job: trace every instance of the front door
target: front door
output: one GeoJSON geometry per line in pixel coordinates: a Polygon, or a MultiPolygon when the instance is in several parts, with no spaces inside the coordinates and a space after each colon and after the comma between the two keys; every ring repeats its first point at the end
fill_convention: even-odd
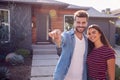
{"type": "Polygon", "coordinates": [[[36,40],[38,42],[47,42],[48,40],[48,35],[49,21],[49,16],[45,14],[37,14],[36,17],[36,33],[37,31],[36,40]]]}

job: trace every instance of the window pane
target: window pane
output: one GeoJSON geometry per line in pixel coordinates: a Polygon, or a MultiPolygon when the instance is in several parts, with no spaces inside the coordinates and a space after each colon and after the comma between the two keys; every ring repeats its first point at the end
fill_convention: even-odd
{"type": "Polygon", "coordinates": [[[9,39],[9,31],[8,18],[8,11],[2,10],[0,10],[0,40],[1,42],[6,41],[10,40],[9,39]]]}
{"type": "Polygon", "coordinates": [[[73,16],[65,16],[65,30],[69,30],[73,27],[73,23],[74,19],[73,21],[73,16]]]}

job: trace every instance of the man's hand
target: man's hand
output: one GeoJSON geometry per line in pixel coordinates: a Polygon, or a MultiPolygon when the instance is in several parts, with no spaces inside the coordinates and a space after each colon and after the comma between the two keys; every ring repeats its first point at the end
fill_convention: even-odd
{"type": "Polygon", "coordinates": [[[57,29],[53,30],[53,31],[48,33],[48,34],[56,44],[59,48],[60,47],[61,41],[61,31],[58,29],[57,29]]]}

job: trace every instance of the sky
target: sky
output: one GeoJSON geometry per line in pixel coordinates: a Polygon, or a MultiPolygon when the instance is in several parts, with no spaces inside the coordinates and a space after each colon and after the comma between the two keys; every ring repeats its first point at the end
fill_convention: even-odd
{"type": "Polygon", "coordinates": [[[120,0],[56,0],[59,1],[67,3],[76,5],[86,7],[92,7],[101,12],[103,9],[110,8],[110,10],[113,10],[120,9],[120,0]]]}

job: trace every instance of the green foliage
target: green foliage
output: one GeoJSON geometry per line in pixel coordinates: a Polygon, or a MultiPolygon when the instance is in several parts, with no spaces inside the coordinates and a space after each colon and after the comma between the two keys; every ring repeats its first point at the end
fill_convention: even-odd
{"type": "Polygon", "coordinates": [[[115,80],[120,80],[120,68],[117,64],[116,66],[115,71],[115,80]]]}
{"type": "Polygon", "coordinates": [[[116,27],[116,33],[120,35],[120,27],[116,27]]]}
{"type": "Polygon", "coordinates": [[[26,56],[30,55],[30,51],[26,49],[19,49],[15,51],[17,55],[18,54],[23,56],[24,57],[28,57],[26,56]]]}
{"type": "Polygon", "coordinates": [[[65,25],[65,30],[69,31],[69,30],[73,28],[73,24],[67,23],[65,25]]]}
{"type": "Polygon", "coordinates": [[[116,44],[119,45],[120,45],[120,27],[116,27],[116,35],[115,33],[116,40],[116,44]]]}
{"type": "Polygon", "coordinates": [[[0,27],[0,43],[5,43],[6,40],[7,42],[9,37],[8,32],[8,26],[4,25],[6,24],[1,24],[0,27]]]}
{"type": "Polygon", "coordinates": [[[69,31],[72,27],[73,29],[73,23],[74,21],[73,16],[65,16],[65,30],[69,31]]]}
{"type": "Polygon", "coordinates": [[[10,75],[10,72],[8,68],[6,67],[0,67],[0,80],[8,80],[10,75]]]}

